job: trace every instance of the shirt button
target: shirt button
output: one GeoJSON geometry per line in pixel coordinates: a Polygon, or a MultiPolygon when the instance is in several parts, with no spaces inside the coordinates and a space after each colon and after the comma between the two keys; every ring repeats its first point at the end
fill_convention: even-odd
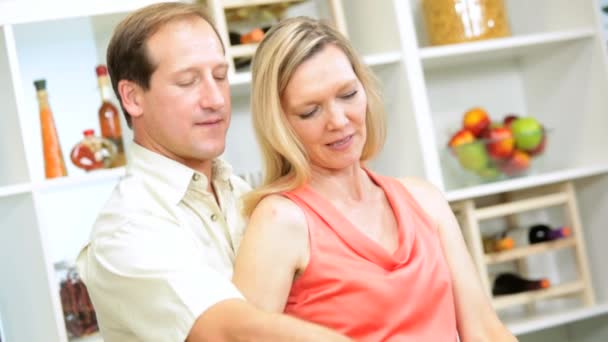
{"type": "Polygon", "coordinates": [[[194,181],[198,181],[200,179],[200,175],[195,173],[196,174],[193,174],[192,178],[194,181]]]}
{"type": "Polygon", "coordinates": [[[216,220],[217,222],[218,215],[214,213],[214,214],[211,215],[211,220],[215,222],[216,220]]]}

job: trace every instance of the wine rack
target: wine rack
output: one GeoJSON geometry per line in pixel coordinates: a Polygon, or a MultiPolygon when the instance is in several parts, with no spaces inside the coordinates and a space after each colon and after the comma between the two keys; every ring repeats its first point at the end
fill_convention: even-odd
{"type": "Polygon", "coordinates": [[[527,259],[532,256],[567,249],[573,249],[578,276],[576,280],[550,286],[549,288],[493,297],[492,302],[495,309],[499,310],[519,305],[525,305],[531,311],[535,302],[546,299],[575,296],[579,296],[585,306],[593,305],[595,301],[590,276],[582,227],[577,205],[573,182],[565,182],[549,186],[509,192],[500,195],[499,203],[488,205],[482,205],[480,200],[474,198],[452,203],[452,208],[463,230],[464,236],[486,292],[490,297],[492,293],[488,268],[492,265],[509,262],[515,262],[518,273],[527,274],[527,259]],[[541,210],[554,207],[559,208],[563,213],[568,225],[572,228],[572,236],[556,240],[516,247],[512,249],[498,252],[486,253],[483,248],[481,226],[481,221],[504,218],[507,222],[508,227],[518,227],[518,214],[536,210],[541,210]]]}
{"type": "MultiPolygon", "coordinates": [[[[235,74],[236,70],[234,60],[236,58],[250,57],[254,55],[258,44],[256,43],[237,45],[230,45],[228,22],[226,16],[226,10],[233,10],[248,7],[270,5],[279,3],[292,4],[314,1],[315,0],[221,0],[199,0],[209,8],[222,39],[227,45],[226,56],[231,72],[235,74]]],[[[342,0],[325,0],[329,8],[330,20],[338,31],[347,36],[346,23],[342,2],[342,0]]]]}

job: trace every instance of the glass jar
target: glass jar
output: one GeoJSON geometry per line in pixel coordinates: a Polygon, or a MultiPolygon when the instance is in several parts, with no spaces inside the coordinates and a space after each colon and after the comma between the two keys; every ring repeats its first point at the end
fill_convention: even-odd
{"type": "Polygon", "coordinates": [[[108,139],[96,136],[95,137],[93,129],[88,129],[83,132],[84,138],[75,145],[72,150],[70,156],[71,160],[74,165],[87,171],[103,168],[109,168],[113,166],[113,162],[117,154],[117,148],[115,144],[108,139]]]}
{"type": "Polygon", "coordinates": [[[74,265],[64,261],[55,265],[55,268],[59,275],[60,280],[60,296],[66,328],[69,336],[75,338],[91,334],[98,331],[98,325],[94,308],[88,294],[86,287],[80,278],[74,265]]]}
{"type": "Polygon", "coordinates": [[[439,45],[450,44],[508,36],[510,35],[510,30],[506,11],[503,0],[422,0],[422,8],[428,36],[431,45],[439,45]]]}

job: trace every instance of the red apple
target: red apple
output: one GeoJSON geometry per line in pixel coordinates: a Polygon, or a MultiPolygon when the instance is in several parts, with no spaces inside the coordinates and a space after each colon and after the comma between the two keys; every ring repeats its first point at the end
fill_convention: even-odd
{"type": "Polygon", "coordinates": [[[503,119],[503,123],[505,127],[510,128],[512,122],[518,118],[518,115],[513,114],[509,114],[503,119]]]}
{"type": "Polygon", "coordinates": [[[515,141],[510,130],[505,127],[492,127],[484,134],[484,138],[487,140],[486,145],[488,153],[492,159],[497,160],[503,160],[509,158],[513,153],[515,145],[515,141]]]}
{"type": "Polygon", "coordinates": [[[480,137],[483,132],[488,128],[490,124],[490,120],[488,114],[483,108],[477,107],[469,110],[464,114],[463,123],[463,128],[471,131],[475,137],[480,137]]]}
{"type": "Polygon", "coordinates": [[[509,159],[505,161],[505,163],[500,166],[500,170],[507,175],[511,176],[521,172],[527,169],[530,165],[530,158],[529,154],[523,151],[519,150],[514,150],[513,154],[509,159]]]}
{"type": "Polygon", "coordinates": [[[449,147],[454,148],[461,145],[473,142],[475,139],[475,137],[472,132],[466,129],[462,129],[453,135],[449,141],[448,145],[449,147]]]}

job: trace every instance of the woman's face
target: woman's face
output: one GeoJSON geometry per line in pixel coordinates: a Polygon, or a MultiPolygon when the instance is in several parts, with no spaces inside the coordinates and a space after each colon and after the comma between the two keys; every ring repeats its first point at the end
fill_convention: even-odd
{"type": "Polygon", "coordinates": [[[366,139],[366,127],[365,122],[367,103],[367,98],[362,85],[355,73],[349,60],[342,50],[331,43],[296,68],[281,98],[282,106],[289,123],[299,138],[309,156],[313,167],[336,170],[350,166],[359,161],[366,139]]]}

